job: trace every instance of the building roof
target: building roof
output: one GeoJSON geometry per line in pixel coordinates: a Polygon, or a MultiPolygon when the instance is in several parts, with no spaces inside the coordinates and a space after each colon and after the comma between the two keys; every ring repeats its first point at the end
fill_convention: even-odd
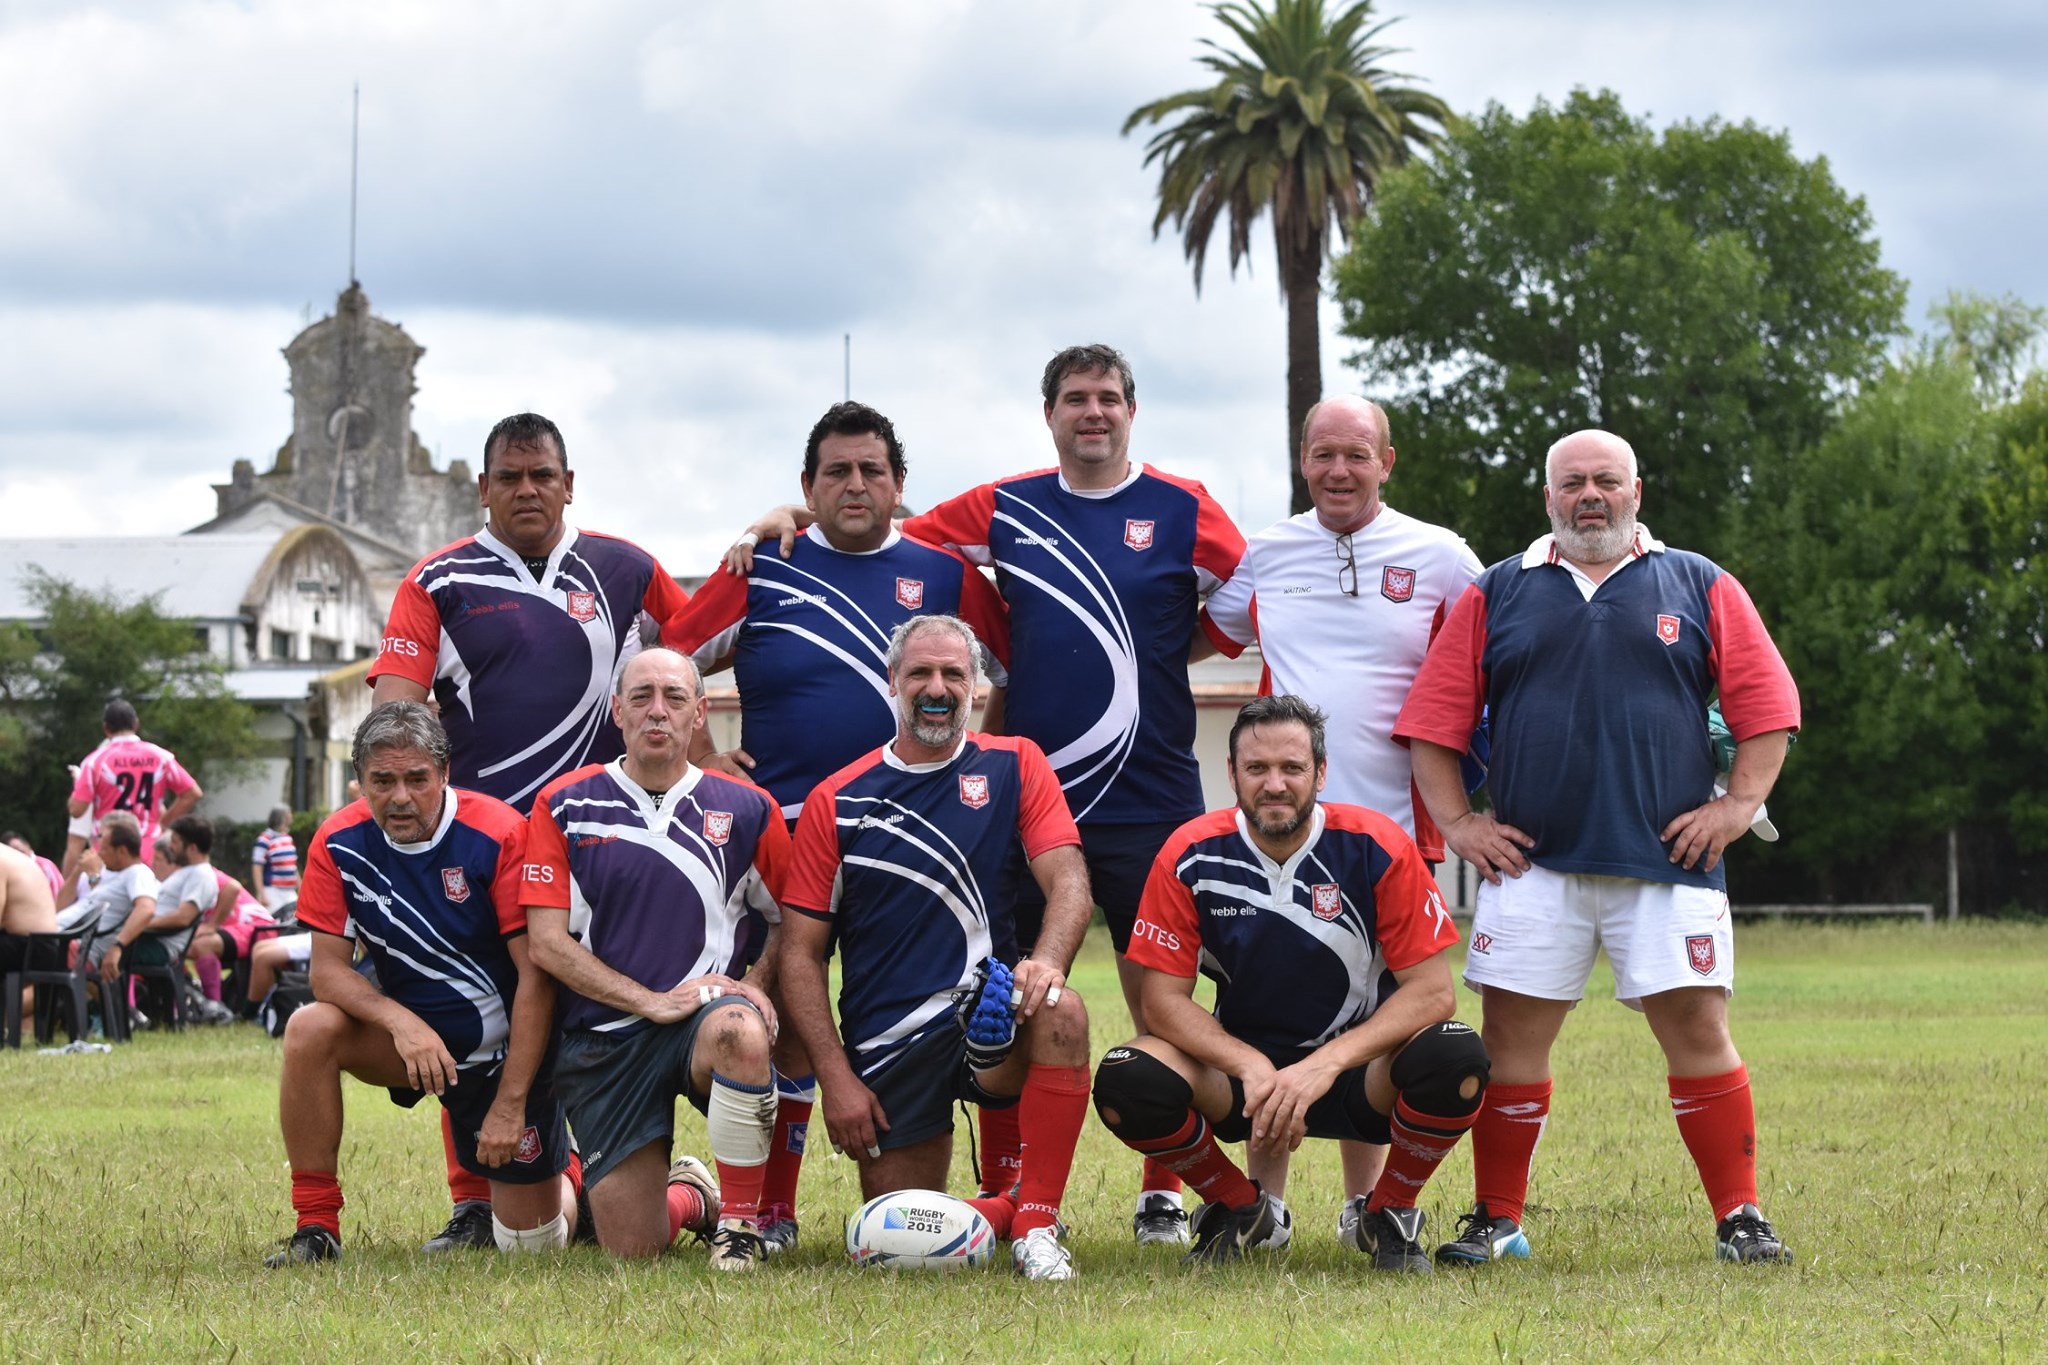
{"type": "Polygon", "coordinates": [[[334,662],[261,666],[230,670],[225,674],[224,681],[229,691],[241,701],[252,704],[305,701],[313,684],[338,669],[334,662]]]}
{"type": "Polygon", "coordinates": [[[127,603],[161,591],[160,610],[169,617],[218,620],[240,618],[249,590],[280,541],[275,533],[258,535],[75,537],[43,539],[0,539],[0,619],[39,620],[42,612],[28,591],[33,567],[92,592],[108,592],[127,603]]]}

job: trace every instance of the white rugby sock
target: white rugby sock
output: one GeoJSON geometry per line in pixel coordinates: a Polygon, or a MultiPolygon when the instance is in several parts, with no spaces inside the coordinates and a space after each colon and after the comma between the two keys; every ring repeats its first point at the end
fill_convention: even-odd
{"type": "Polygon", "coordinates": [[[550,1221],[530,1230],[518,1230],[507,1228],[494,1214],[492,1219],[495,1240],[499,1251],[507,1253],[538,1252],[563,1248],[569,1244],[569,1230],[565,1214],[559,1213],[550,1221]]]}
{"type": "Polygon", "coordinates": [[[773,1084],[751,1086],[713,1073],[705,1120],[713,1155],[720,1164],[745,1167],[765,1165],[770,1152],[778,1095],[773,1084]]]}

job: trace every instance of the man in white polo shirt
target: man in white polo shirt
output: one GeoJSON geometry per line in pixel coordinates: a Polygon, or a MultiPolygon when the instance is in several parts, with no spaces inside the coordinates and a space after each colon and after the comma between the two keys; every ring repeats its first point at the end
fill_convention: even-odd
{"type": "MultiPolygon", "coordinates": [[[[1344,395],[1312,406],[1304,422],[1300,464],[1314,507],[1252,536],[1237,572],[1208,598],[1203,627],[1217,648],[1233,658],[1256,639],[1265,661],[1260,693],[1298,695],[1327,714],[1328,760],[1324,800],[1362,806],[1385,814],[1412,836],[1426,861],[1442,862],[1444,841],[1413,788],[1410,752],[1392,739],[1393,726],[1438,625],[1483,566],[1461,536],[1386,506],[1380,492],[1396,464],[1385,412],[1370,400],[1344,395]]],[[[1385,1159],[1385,1148],[1342,1142],[1346,1200],[1338,1220],[1339,1241],[1356,1246],[1356,1226],[1385,1159]]],[[[1283,1194],[1288,1160],[1254,1161],[1253,1174],[1269,1194],[1283,1194]]]]}

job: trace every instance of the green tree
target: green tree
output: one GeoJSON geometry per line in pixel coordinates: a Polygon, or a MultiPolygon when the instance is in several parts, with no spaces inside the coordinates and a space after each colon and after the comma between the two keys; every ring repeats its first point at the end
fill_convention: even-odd
{"type": "MultiPolygon", "coordinates": [[[[1968,357],[1935,345],[1912,349],[1844,406],[1838,425],[1811,449],[1763,470],[1737,534],[1752,565],[1745,579],[1800,684],[1806,726],[1771,803],[1787,840],[1753,855],[1759,866],[1799,872],[1805,891],[1850,898],[1941,898],[1946,831],[1959,828],[1989,866],[2048,851],[2048,801],[2040,775],[2048,766],[2048,381],[2036,375],[2010,404],[1992,400],[1968,357]]],[[[1993,865],[1965,873],[1991,909],[2015,894],[1993,865]]]]}
{"type": "Polygon", "coordinates": [[[2011,294],[1996,299],[1961,291],[1951,291],[1945,300],[1930,307],[1929,315],[1942,329],[1933,342],[1939,350],[1970,365],[1984,394],[1995,403],[2011,403],[2020,396],[2021,386],[2031,371],[2036,341],[2048,321],[2048,309],[2029,305],[2011,294]]]}
{"type": "Polygon", "coordinates": [[[1525,119],[1494,105],[1478,120],[1458,125],[1436,157],[1393,173],[1381,184],[1377,209],[1334,272],[1347,334],[1366,344],[1350,361],[1393,414],[1395,444],[1405,452],[1392,494],[1403,510],[1457,527],[1487,559],[1511,553],[1541,529],[1541,455],[1557,437],[1584,426],[1606,427],[1632,441],[1644,466],[1645,520],[1671,542],[1710,553],[1725,553],[1724,516],[1747,496],[1753,471],[1812,445],[1826,431],[1840,398],[1882,367],[1889,340],[1901,331],[1904,285],[1881,265],[1866,206],[1835,184],[1825,161],[1795,158],[1784,135],[1749,125],[1679,123],[1660,134],[1626,112],[1614,94],[1576,92],[1558,109],[1540,101],[1525,119]]]}
{"type": "Polygon", "coordinates": [[[204,784],[237,774],[258,748],[253,709],[228,693],[222,664],[199,649],[191,623],[162,615],[157,596],[129,603],[39,574],[29,587],[44,622],[38,631],[13,622],[0,629],[0,805],[0,824],[23,829],[43,852],[62,848],[63,808],[72,782],[67,768],[101,742],[104,704],[118,695],[137,705],[141,734],[173,750],[204,784]]]}
{"type": "Polygon", "coordinates": [[[1207,251],[1218,222],[1227,218],[1230,269],[1248,259],[1254,224],[1270,212],[1281,289],[1287,308],[1288,425],[1285,455],[1296,513],[1311,505],[1295,459],[1303,420],[1322,392],[1319,308],[1323,269],[1335,234],[1346,234],[1371,205],[1383,174],[1436,142],[1452,117],[1443,102],[1376,65],[1395,51],[1374,42],[1391,21],[1372,24],[1372,0],[1357,0],[1331,15],[1322,0],[1247,0],[1210,6],[1240,48],[1203,40],[1210,51],[1199,59],[1217,78],[1213,85],[1169,96],[1136,109],[1123,126],[1126,135],[1141,124],[1167,124],[1148,141],[1145,165],[1160,164],[1155,238],[1170,220],[1181,235],[1199,294],[1207,251]]]}

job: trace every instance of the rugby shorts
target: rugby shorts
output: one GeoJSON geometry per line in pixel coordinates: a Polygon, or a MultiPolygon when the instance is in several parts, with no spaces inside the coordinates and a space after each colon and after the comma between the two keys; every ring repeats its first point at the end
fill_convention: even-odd
{"type": "Polygon", "coordinates": [[[1518,878],[1504,877],[1500,885],[1480,882],[1463,980],[1474,989],[1490,986],[1537,998],[1575,1002],[1582,998],[1598,950],[1604,946],[1613,969],[1617,1000],[1640,1011],[1642,998],[1680,988],[1717,987],[1732,995],[1734,968],[1733,928],[1725,891],[1637,879],[1559,873],[1533,865],[1518,878]]]}

